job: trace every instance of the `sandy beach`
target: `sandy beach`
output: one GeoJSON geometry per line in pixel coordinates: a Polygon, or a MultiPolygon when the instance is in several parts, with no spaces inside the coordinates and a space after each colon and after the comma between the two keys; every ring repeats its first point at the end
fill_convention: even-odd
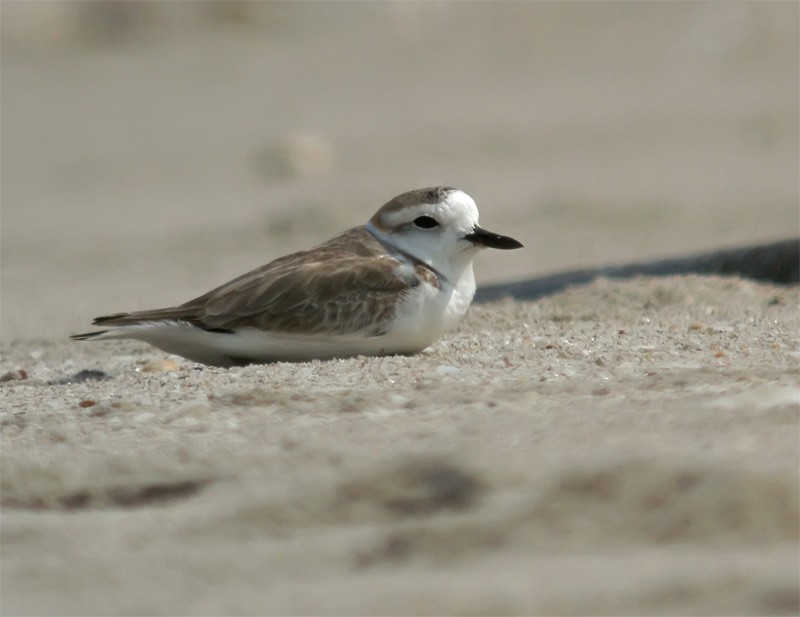
{"type": "Polygon", "coordinates": [[[798,289],[710,275],[598,281],[532,302],[501,301],[473,306],[459,327],[420,355],[226,368],[205,367],[134,342],[76,343],[68,334],[86,331],[94,315],[177,304],[284,253],[312,245],[363,221],[393,195],[418,186],[457,185],[476,197],[485,227],[520,238],[525,250],[480,254],[475,268],[480,283],[778,240],[798,233],[798,5],[793,3],[553,3],[395,4],[233,3],[228,11],[207,3],[125,3],[113,19],[69,14],[70,3],[36,3],[37,20],[24,12],[26,3],[2,2],[2,267],[0,387],[0,609],[4,615],[678,615],[791,615],[800,612],[800,301],[798,289]]]}

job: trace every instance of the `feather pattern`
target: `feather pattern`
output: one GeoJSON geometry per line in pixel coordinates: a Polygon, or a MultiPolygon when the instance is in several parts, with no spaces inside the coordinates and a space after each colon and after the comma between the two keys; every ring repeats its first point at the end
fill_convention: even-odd
{"type": "Polygon", "coordinates": [[[384,334],[396,311],[398,296],[417,286],[422,282],[436,283],[436,275],[423,264],[407,262],[386,253],[386,248],[362,226],[350,230],[317,247],[285,256],[247,273],[199,297],[176,307],[110,315],[94,319],[94,325],[121,326],[168,320],[183,321],[203,329],[218,332],[232,331],[245,327],[281,333],[327,334],[377,336],[384,334]]]}

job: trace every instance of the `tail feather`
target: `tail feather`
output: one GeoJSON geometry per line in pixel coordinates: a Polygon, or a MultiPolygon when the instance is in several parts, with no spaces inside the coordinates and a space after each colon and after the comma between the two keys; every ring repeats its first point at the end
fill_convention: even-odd
{"type": "Polygon", "coordinates": [[[100,325],[106,323],[110,325],[117,325],[112,322],[119,319],[123,319],[130,316],[130,313],[118,313],[110,315],[95,317],[92,322],[92,325],[100,325]]]}
{"type": "Polygon", "coordinates": [[[100,330],[102,331],[91,332],[79,334],[72,335],[69,337],[73,340],[89,340],[98,337],[105,334],[109,332],[109,330],[100,330]]]}
{"type": "Polygon", "coordinates": [[[149,310],[126,313],[119,313],[93,318],[93,325],[111,327],[100,331],[77,334],[71,336],[71,340],[83,340],[115,338],[141,338],[130,334],[137,328],[132,329],[128,326],[143,326],[161,323],[175,323],[179,322],[192,325],[202,329],[217,332],[231,332],[220,328],[206,328],[197,318],[195,312],[181,307],[149,310]]]}
{"type": "Polygon", "coordinates": [[[194,311],[188,311],[184,308],[180,307],[174,307],[163,309],[147,310],[128,313],[119,313],[98,317],[93,320],[93,325],[119,326],[132,325],[136,325],[146,322],[151,322],[171,320],[178,320],[192,322],[196,320],[196,315],[194,311]]]}

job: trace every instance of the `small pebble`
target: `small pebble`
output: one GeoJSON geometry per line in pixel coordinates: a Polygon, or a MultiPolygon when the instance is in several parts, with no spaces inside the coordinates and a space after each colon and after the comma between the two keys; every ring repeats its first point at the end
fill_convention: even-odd
{"type": "Polygon", "coordinates": [[[180,366],[176,361],[169,359],[164,360],[149,362],[143,365],[139,370],[142,372],[174,372],[180,370],[180,366]]]}
{"type": "Polygon", "coordinates": [[[27,372],[23,369],[19,369],[15,370],[9,371],[0,376],[0,382],[4,382],[22,380],[27,380],[28,376],[27,372]]]}

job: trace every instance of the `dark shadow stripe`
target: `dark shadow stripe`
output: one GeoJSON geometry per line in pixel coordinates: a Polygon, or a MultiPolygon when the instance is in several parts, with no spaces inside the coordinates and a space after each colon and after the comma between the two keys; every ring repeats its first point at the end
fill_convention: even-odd
{"type": "Polygon", "coordinates": [[[508,297],[520,300],[531,300],[556,293],[574,285],[589,283],[599,277],[618,279],[640,275],[657,276],[696,274],[735,276],[783,285],[795,285],[800,283],[800,238],[779,242],[736,249],[722,250],[685,257],[591,269],[574,270],[543,277],[483,286],[477,289],[474,302],[486,302],[508,297]]]}

